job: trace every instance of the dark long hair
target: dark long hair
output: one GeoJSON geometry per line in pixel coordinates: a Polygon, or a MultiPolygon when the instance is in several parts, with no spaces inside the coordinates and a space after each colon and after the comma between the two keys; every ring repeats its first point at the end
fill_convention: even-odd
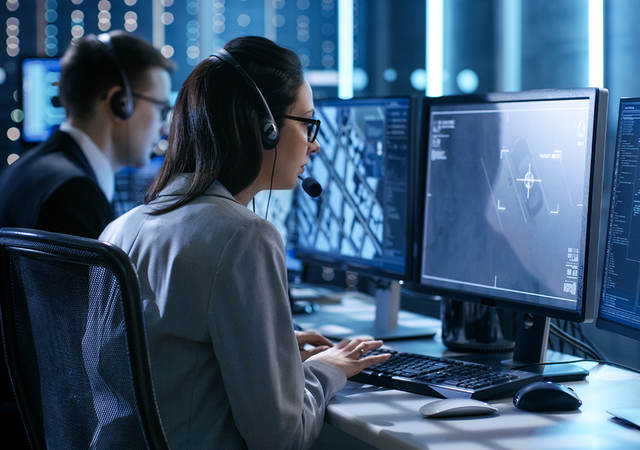
{"type": "MultiPolygon", "coordinates": [[[[187,203],[205,191],[217,179],[234,195],[246,188],[256,179],[262,162],[262,146],[260,132],[260,119],[265,117],[264,107],[257,95],[231,65],[216,58],[210,57],[198,64],[185,81],[177,98],[170,130],[169,145],[162,168],[145,196],[146,204],[156,198],[161,190],[177,175],[191,172],[195,174],[188,191],[168,206],[154,210],[151,214],[161,214],[175,209],[187,203]]],[[[296,54],[262,37],[248,36],[234,39],[227,43],[225,48],[253,79],[263,94],[280,129],[282,125],[283,117],[294,102],[298,91],[303,82],[302,67],[296,54]]]]}

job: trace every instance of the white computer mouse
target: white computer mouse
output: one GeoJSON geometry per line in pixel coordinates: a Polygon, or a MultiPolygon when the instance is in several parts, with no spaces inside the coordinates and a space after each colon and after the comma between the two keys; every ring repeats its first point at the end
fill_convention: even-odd
{"type": "Polygon", "coordinates": [[[472,416],[493,414],[497,412],[497,408],[487,403],[478,400],[462,398],[451,398],[432,401],[422,406],[419,411],[425,417],[434,418],[472,416]]]}

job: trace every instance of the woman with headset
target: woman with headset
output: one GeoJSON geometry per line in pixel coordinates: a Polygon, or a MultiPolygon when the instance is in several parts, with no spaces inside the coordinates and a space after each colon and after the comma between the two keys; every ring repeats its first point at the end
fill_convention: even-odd
{"type": "Polygon", "coordinates": [[[389,355],[361,356],[381,345],[380,341],[357,339],[334,346],[318,334],[294,334],[288,301],[285,256],[282,240],[275,227],[249,210],[247,205],[260,190],[294,188],[311,154],[320,150],[315,139],[320,122],[313,119],[314,108],[310,86],[304,79],[300,61],[294,53],[260,37],[236,38],[202,62],[190,74],[180,90],[175,107],[164,165],[148,193],[144,204],[111,223],[100,236],[124,249],[137,267],[144,302],[153,378],[161,417],[169,442],[173,448],[304,448],[311,445],[322,428],[326,404],[350,377],[368,366],[385,361],[389,355]],[[304,353],[303,345],[311,344],[316,348],[304,353]]]}

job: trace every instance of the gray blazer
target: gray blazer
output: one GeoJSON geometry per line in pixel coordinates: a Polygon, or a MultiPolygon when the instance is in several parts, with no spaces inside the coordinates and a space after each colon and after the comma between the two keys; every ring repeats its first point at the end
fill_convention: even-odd
{"type": "Polygon", "coordinates": [[[235,201],[231,194],[217,181],[201,196],[179,209],[157,216],[147,215],[153,208],[175,200],[189,185],[192,175],[181,175],[172,181],[152,203],[137,207],[108,225],[100,237],[117,245],[129,254],[138,271],[145,310],[153,378],[161,417],[170,445],[175,449],[200,448],[305,448],[311,445],[321,430],[326,404],[347,381],[343,372],[334,366],[318,361],[302,363],[292,324],[288,300],[285,258],[282,240],[275,227],[235,201]]]}

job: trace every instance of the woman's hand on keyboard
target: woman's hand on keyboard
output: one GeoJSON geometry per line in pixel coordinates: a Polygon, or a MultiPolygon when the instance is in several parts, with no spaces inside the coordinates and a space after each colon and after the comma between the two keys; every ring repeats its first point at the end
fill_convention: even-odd
{"type": "Polygon", "coordinates": [[[298,343],[302,361],[306,360],[312,356],[321,352],[333,346],[333,343],[325,337],[314,331],[295,331],[295,335],[298,343]]]}
{"type": "Polygon", "coordinates": [[[384,354],[362,357],[367,353],[380,347],[384,343],[379,340],[357,338],[352,340],[345,340],[336,345],[309,358],[309,360],[319,360],[333,365],[341,369],[345,374],[347,378],[355,375],[367,367],[384,362],[390,357],[390,354],[384,354]]]}

